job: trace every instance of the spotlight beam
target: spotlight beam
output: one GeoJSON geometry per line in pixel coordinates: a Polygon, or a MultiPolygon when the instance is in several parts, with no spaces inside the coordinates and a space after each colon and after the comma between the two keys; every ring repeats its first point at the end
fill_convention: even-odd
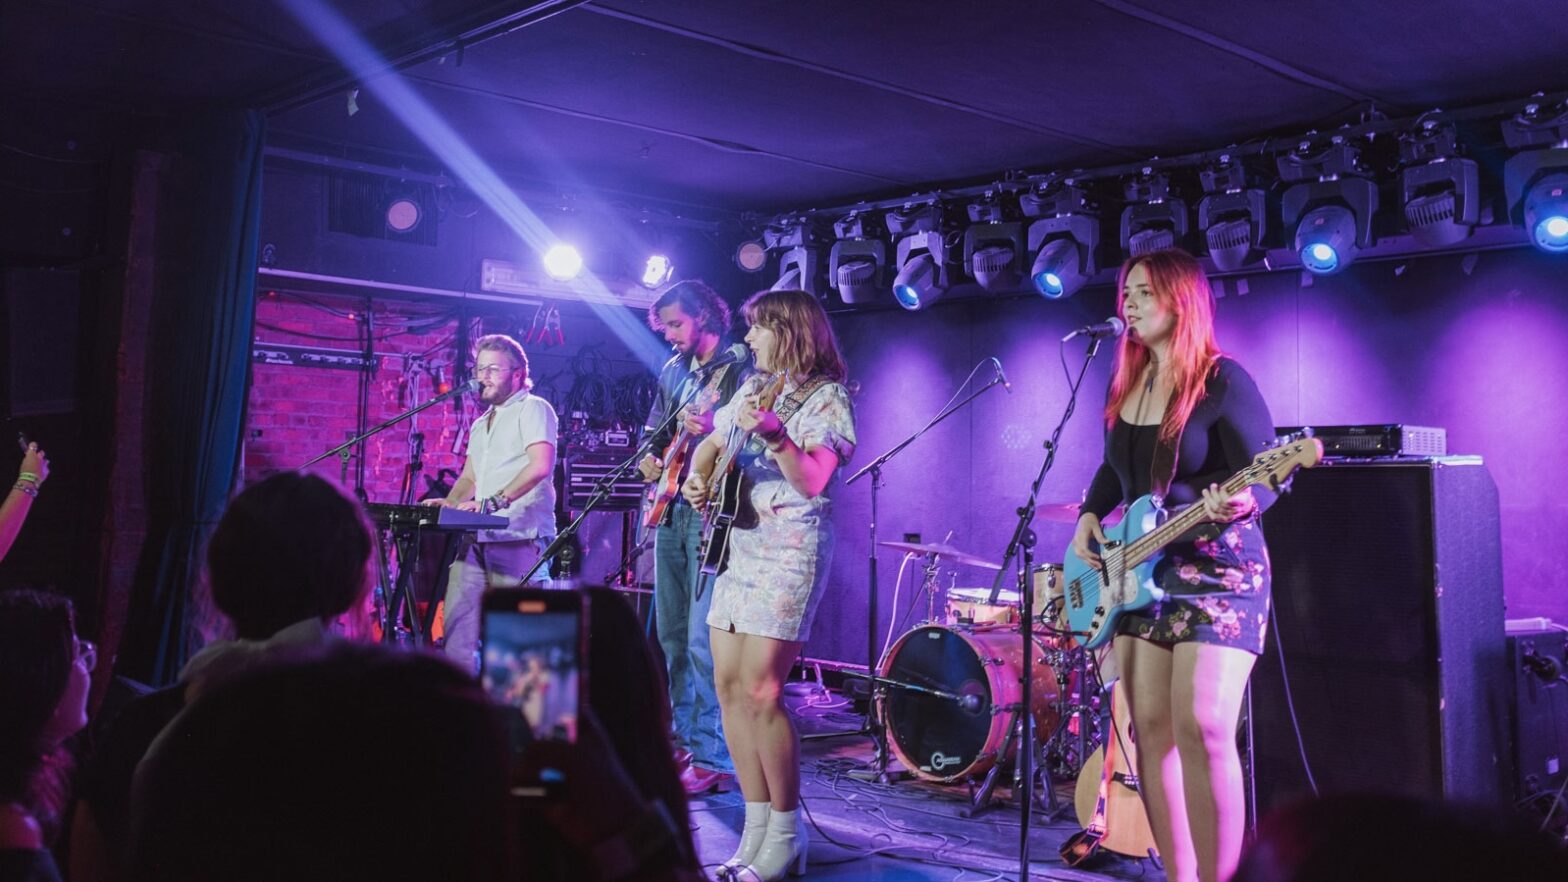
{"type": "MultiPolygon", "coordinates": [[[[320,0],[281,0],[284,7],[325,47],[329,47],[364,88],[377,95],[392,113],[526,245],[542,255],[559,240],[550,229],[450,125],[398,73],[388,73],[387,61],[335,11],[320,0]]],[[[584,302],[650,371],[656,371],[667,358],[668,349],[649,333],[632,310],[585,298],[584,302]]],[[[570,283],[573,288],[612,302],[617,299],[593,272],[586,270],[570,283]]]]}

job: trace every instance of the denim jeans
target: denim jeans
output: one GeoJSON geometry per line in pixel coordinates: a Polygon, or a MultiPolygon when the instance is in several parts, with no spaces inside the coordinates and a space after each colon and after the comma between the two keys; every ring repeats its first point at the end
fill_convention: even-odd
{"type": "Polygon", "coordinates": [[[733,767],[724,738],[714,679],[713,659],[706,620],[713,596],[713,577],[705,579],[700,596],[694,596],[694,577],[698,570],[701,517],[689,504],[679,501],[672,503],[668,525],[661,525],[656,531],[654,600],[658,639],[667,663],[674,732],[677,742],[692,753],[694,765],[708,770],[732,772],[733,767]]]}

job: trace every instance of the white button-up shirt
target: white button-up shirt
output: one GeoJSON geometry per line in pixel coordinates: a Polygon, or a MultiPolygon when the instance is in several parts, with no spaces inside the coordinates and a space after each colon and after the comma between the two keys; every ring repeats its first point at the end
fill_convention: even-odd
{"type": "MultiPolygon", "coordinates": [[[[482,501],[500,492],[531,463],[528,447],[541,442],[557,445],[558,417],[550,403],[522,389],[501,404],[490,408],[476,420],[471,429],[467,454],[475,482],[475,499],[482,501]]],[[[556,489],[551,474],[498,513],[510,521],[509,529],[480,531],[477,538],[481,543],[539,538],[549,539],[555,536],[556,489]]]]}

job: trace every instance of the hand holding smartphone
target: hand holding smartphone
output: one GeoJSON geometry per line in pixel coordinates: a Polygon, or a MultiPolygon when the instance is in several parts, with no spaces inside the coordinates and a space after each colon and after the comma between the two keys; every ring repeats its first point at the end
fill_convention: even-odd
{"type": "MultiPolygon", "coordinates": [[[[587,685],[584,596],[582,592],[520,588],[488,591],[483,602],[481,684],[488,695],[502,708],[515,770],[522,768],[522,755],[536,742],[576,743],[578,725],[587,685]]],[[[565,782],[562,769],[542,768],[536,774],[514,775],[512,793],[519,796],[555,796],[565,782]]]]}

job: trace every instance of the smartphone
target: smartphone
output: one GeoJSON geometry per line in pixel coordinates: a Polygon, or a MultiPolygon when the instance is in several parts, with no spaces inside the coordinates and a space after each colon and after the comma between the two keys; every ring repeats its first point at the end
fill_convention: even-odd
{"type": "Polygon", "coordinates": [[[20,449],[24,454],[29,451],[30,441],[24,432],[19,431],[17,436],[20,449]]]}
{"type": "MultiPolygon", "coordinates": [[[[530,745],[542,741],[576,743],[578,719],[587,693],[585,598],[581,591],[519,588],[492,590],[485,594],[482,610],[481,686],[502,709],[514,767],[518,768],[530,745]]],[[[518,796],[552,796],[565,783],[562,771],[548,768],[538,775],[525,778],[514,776],[512,792],[518,796]]]]}

